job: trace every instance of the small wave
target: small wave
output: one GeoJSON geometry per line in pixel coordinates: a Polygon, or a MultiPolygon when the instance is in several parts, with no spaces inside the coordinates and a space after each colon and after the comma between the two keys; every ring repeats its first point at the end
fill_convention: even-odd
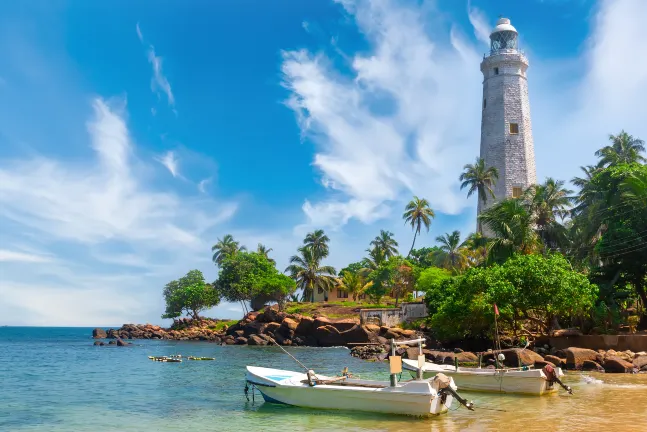
{"type": "Polygon", "coordinates": [[[601,380],[599,379],[597,379],[588,375],[583,375],[582,377],[582,381],[586,384],[590,384],[599,385],[605,383],[601,380]]]}

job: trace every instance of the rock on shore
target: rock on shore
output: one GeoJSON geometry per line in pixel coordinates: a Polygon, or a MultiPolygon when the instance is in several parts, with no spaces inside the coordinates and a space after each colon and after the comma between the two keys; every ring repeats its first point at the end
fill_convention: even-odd
{"type": "Polygon", "coordinates": [[[250,312],[240,321],[229,327],[218,326],[218,320],[204,319],[198,320],[180,319],[170,328],[165,329],[152,324],[125,324],[120,328],[101,333],[96,328],[93,332],[93,337],[113,339],[158,339],[206,341],[230,345],[267,345],[275,342],[281,345],[314,346],[326,347],[337,346],[354,346],[360,344],[387,344],[390,338],[401,339],[417,337],[415,331],[369,325],[360,325],[358,320],[346,319],[331,319],[324,316],[310,317],[296,314],[290,315],[280,311],[275,307],[269,307],[262,313],[250,312]]]}

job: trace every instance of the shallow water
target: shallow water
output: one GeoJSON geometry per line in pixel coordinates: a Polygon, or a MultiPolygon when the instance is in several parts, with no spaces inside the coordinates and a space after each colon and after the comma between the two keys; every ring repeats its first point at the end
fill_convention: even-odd
{"type": "MultiPolygon", "coordinates": [[[[469,399],[473,399],[478,409],[474,413],[461,408],[436,418],[422,419],[368,413],[319,411],[264,403],[258,393],[254,403],[246,401],[244,394],[244,368],[246,364],[298,370],[296,364],[276,347],[222,346],[206,343],[163,341],[136,341],[133,347],[92,346],[91,329],[75,328],[9,328],[0,328],[0,431],[158,431],[162,430],[227,431],[257,430],[264,431],[415,431],[556,430],[583,431],[630,427],[641,429],[647,425],[647,375],[569,374],[565,381],[575,389],[573,397],[563,393],[539,398],[462,392],[469,399]],[[176,354],[217,357],[216,361],[186,361],[182,363],[161,363],[148,360],[149,355],[169,355],[176,354]]],[[[323,374],[335,375],[345,366],[363,377],[388,380],[386,365],[353,359],[345,348],[289,348],[290,352],[311,368],[323,374]]]]}

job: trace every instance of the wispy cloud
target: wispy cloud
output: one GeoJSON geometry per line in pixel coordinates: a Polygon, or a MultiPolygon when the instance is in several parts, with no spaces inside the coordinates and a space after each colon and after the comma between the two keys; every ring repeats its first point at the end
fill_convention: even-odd
{"type": "Polygon", "coordinates": [[[14,251],[10,250],[0,249],[0,262],[16,262],[35,263],[39,263],[50,262],[54,259],[51,256],[41,255],[22,252],[14,251]]]}
{"type": "Polygon", "coordinates": [[[319,146],[313,162],[320,171],[331,197],[320,202],[306,201],[303,208],[311,223],[322,226],[337,226],[355,218],[367,224],[390,213],[388,203],[401,199],[403,192],[421,194],[429,199],[435,209],[450,213],[458,213],[469,204],[458,190],[457,176],[463,164],[472,159],[478,150],[479,128],[480,104],[481,83],[477,52],[457,34],[452,34],[451,45],[435,43],[426,32],[426,23],[417,6],[387,1],[360,1],[344,0],[342,4],[369,42],[371,50],[349,57],[352,74],[347,75],[334,68],[334,62],[323,53],[315,53],[304,50],[284,52],[282,67],[284,86],[292,93],[287,103],[295,112],[303,133],[319,146]]]}
{"type": "Polygon", "coordinates": [[[172,107],[175,105],[175,101],[171,86],[163,71],[163,60],[161,56],[156,55],[154,45],[146,43],[142,31],[138,22],[136,25],[136,32],[139,39],[142,44],[147,45],[147,58],[153,69],[153,76],[151,80],[151,90],[159,95],[161,91],[163,93],[167,96],[168,105],[172,107]]]}
{"type": "Polygon", "coordinates": [[[150,188],[150,168],[138,158],[125,121],[125,102],[96,99],[93,103],[93,115],[86,127],[96,159],[77,164],[39,156],[0,161],[0,225],[13,228],[3,236],[4,249],[0,250],[0,260],[3,264],[2,298],[6,301],[0,305],[0,316],[12,323],[87,325],[91,323],[117,324],[138,319],[137,315],[151,310],[154,317],[162,307],[158,292],[167,281],[178,277],[193,267],[212,269],[208,259],[210,241],[218,236],[218,226],[230,220],[238,208],[235,202],[219,202],[199,196],[180,196],[170,191],[150,188]],[[35,243],[49,252],[56,248],[56,258],[11,245],[35,243]]]}
{"type": "Polygon", "coordinates": [[[489,46],[490,42],[489,36],[492,30],[492,26],[488,22],[487,16],[479,9],[471,6],[471,1],[468,0],[467,11],[468,9],[468,16],[469,20],[472,25],[474,30],[474,34],[478,40],[489,46]]]}
{"type": "Polygon", "coordinates": [[[202,194],[206,193],[206,188],[211,182],[212,180],[211,176],[210,178],[206,178],[201,180],[198,184],[198,189],[202,194]]]}
{"type": "Polygon", "coordinates": [[[176,155],[173,151],[168,151],[161,156],[155,157],[155,159],[167,168],[174,178],[179,176],[179,166],[178,168],[179,161],[176,155]]]}

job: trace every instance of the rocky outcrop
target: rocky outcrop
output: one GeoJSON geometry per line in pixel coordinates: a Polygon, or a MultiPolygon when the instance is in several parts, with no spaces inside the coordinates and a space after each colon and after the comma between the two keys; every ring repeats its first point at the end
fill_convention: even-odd
{"type": "Polygon", "coordinates": [[[383,346],[379,345],[363,345],[361,346],[357,346],[351,349],[351,356],[366,360],[380,361],[385,359],[387,356],[387,350],[383,346]]]}
{"type": "Polygon", "coordinates": [[[645,354],[641,356],[636,356],[633,360],[633,366],[639,370],[647,370],[647,354],[645,354]]]}
{"type": "Polygon", "coordinates": [[[606,372],[625,373],[631,373],[635,372],[633,364],[619,357],[615,356],[607,356],[604,360],[603,367],[606,372]]]}
{"type": "Polygon", "coordinates": [[[107,335],[106,331],[100,328],[95,328],[92,333],[94,339],[103,339],[107,338],[107,335]]]}
{"type": "Polygon", "coordinates": [[[604,358],[603,358],[602,354],[592,350],[583,348],[570,347],[563,350],[563,352],[566,358],[566,367],[569,369],[573,369],[582,370],[583,362],[587,360],[595,362],[599,364],[603,363],[604,358]]]}

